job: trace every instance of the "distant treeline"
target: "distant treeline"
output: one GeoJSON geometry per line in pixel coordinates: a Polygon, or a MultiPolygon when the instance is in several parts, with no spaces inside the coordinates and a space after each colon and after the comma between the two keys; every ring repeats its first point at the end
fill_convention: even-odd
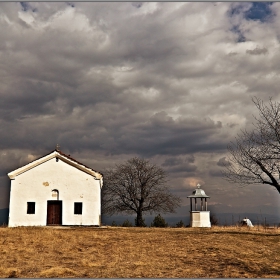
{"type": "MultiPolygon", "coordinates": [[[[277,215],[266,214],[256,213],[223,213],[213,214],[210,212],[212,217],[212,214],[217,221],[217,225],[226,226],[235,225],[241,222],[245,217],[249,218],[254,225],[262,225],[266,224],[267,226],[271,225],[272,226],[280,224],[280,217],[277,215]]],[[[112,224],[121,226],[125,222],[130,222],[134,226],[134,216],[102,216],[102,224],[105,225],[112,225],[112,224]]],[[[182,221],[186,227],[190,224],[189,216],[170,217],[162,215],[166,222],[169,226],[174,227],[181,221],[182,221]]],[[[145,219],[145,223],[148,227],[151,225],[155,217],[156,216],[146,216],[145,219]]]]}

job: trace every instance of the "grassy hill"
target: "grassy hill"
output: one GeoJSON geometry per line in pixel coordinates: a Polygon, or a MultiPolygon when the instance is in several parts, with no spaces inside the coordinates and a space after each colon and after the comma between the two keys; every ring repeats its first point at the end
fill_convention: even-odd
{"type": "Polygon", "coordinates": [[[279,252],[280,248],[280,228],[267,229],[256,227],[252,229],[237,227],[189,228],[132,228],[110,227],[101,228],[81,227],[25,227],[13,228],[1,227],[0,232],[0,252],[1,256],[0,277],[41,278],[55,277],[62,278],[154,278],[248,278],[279,278],[280,272],[279,252]]]}

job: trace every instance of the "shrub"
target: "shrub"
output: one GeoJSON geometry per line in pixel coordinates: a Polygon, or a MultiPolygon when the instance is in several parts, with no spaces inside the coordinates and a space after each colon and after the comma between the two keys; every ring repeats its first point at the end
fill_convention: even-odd
{"type": "Polygon", "coordinates": [[[112,226],[117,226],[117,224],[114,220],[111,225],[112,226]]]}
{"type": "Polygon", "coordinates": [[[122,225],[122,227],[132,227],[133,226],[131,222],[127,219],[127,220],[124,221],[122,225]]]}
{"type": "Polygon", "coordinates": [[[180,220],[177,224],[176,222],[176,227],[180,228],[185,226],[184,225],[184,224],[182,220],[180,220]]]}
{"type": "Polygon", "coordinates": [[[151,222],[151,227],[168,227],[168,223],[166,223],[164,218],[160,216],[162,215],[158,214],[154,219],[152,223],[151,222]]]}
{"type": "Polygon", "coordinates": [[[212,226],[218,225],[218,220],[215,215],[216,214],[210,214],[210,221],[212,226]]]}

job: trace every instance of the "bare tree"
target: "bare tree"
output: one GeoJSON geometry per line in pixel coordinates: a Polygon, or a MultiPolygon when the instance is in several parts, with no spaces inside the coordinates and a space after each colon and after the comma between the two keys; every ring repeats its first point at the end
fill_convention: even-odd
{"type": "Polygon", "coordinates": [[[125,212],[128,213],[136,213],[136,218],[135,222],[136,226],[144,226],[143,213],[148,212],[161,212],[165,213],[170,212],[174,212],[175,208],[179,206],[180,202],[180,198],[177,197],[169,192],[167,185],[166,174],[164,170],[146,160],[135,157],[120,165],[116,165],[115,169],[108,170],[104,172],[104,184],[102,190],[102,213],[111,215],[115,213],[125,212]]]}
{"type": "Polygon", "coordinates": [[[277,102],[273,102],[271,98],[267,106],[264,102],[257,98],[253,98],[253,101],[259,112],[259,116],[255,118],[254,129],[249,132],[246,130],[242,131],[232,143],[227,147],[230,154],[228,160],[228,164],[225,165],[226,168],[224,174],[227,179],[231,182],[243,185],[260,183],[273,186],[280,192],[280,186],[278,181],[280,178],[280,104],[277,102]]]}

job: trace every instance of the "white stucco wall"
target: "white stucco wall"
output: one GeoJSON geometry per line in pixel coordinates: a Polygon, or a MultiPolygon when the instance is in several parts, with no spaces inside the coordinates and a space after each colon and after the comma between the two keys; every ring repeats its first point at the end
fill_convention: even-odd
{"type": "Polygon", "coordinates": [[[210,218],[210,211],[192,211],[191,213],[190,211],[191,218],[190,216],[191,223],[191,227],[211,227],[210,218]]]}
{"type": "Polygon", "coordinates": [[[52,196],[52,190],[56,188],[59,192],[59,198],[62,202],[62,225],[100,225],[101,205],[101,191],[100,180],[95,179],[94,177],[66,163],[60,159],[57,162],[55,157],[17,176],[11,181],[11,185],[9,213],[9,227],[22,226],[44,226],[47,222],[47,200],[55,200],[52,196]],[[82,215],[74,215],[74,202],[83,202],[83,210],[82,215]],[[35,202],[35,214],[27,214],[27,202],[35,202]]]}

